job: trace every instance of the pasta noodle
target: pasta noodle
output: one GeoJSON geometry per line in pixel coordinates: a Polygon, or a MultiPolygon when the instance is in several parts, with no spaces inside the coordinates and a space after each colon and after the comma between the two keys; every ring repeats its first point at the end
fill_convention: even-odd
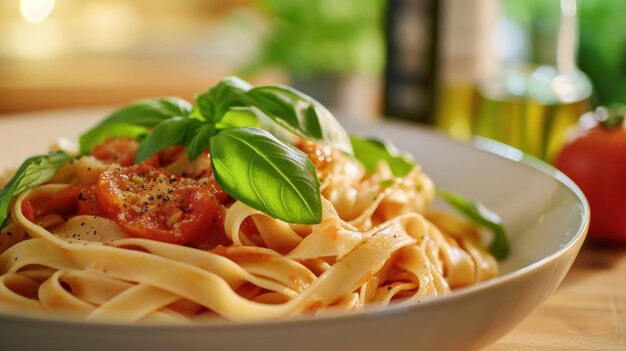
{"type": "MultiPolygon", "coordinates": [[[[476,228],[449,215],[427,210],[434,199],[434,184],[417,166],[405,177],[395,177],[384,161],[373,172],[367,172],[359,162],[337,151],[305,143],[301,148],[308,153],[316,166],[321,185],[323,215],[320,224],[285,223],[232,199],[225,210],[222,229],[225,236],[220,243],[182,245],[129,235],[114,219],[58,209],[30,218],[26,210],[30,204],[36,209],[78,183],[94,183],[102,173],[119,166],[85,156],[61,168],[48,183],[23,193],[13,200],[10,217],[0,236],[0,310],[21,313],[27,312],[69,316],[90,321],[109,321],[129,323],[184,323],[221,318],[238,321],[285,318],[336,311],[361,311],[370,306],[416,303],[497,276],[497,262],[481,243],[476,228]]],[[[163,168],[174,174],[202,180],[211,164],[206,156],[191,162],[181,153],[163,168]]]]}

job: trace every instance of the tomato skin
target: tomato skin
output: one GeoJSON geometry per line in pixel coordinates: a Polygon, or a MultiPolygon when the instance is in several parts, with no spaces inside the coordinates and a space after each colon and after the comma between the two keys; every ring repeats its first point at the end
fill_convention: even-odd
{"type": "Polygon", "coordinates": [[[597,126],[580,135],[564,147],[557,156],[555,160],[555,166],[572,179],[581,189],[589,201],[591,212],[591,219],[589,232],[587,236],[589,240],[614,242],[626,244],[626,129],[622,126],[612,129],[608,129],[602,126],[597,126]]]}
{"type": "Polygon", "coordinates": [[[78,211],[79,215],[87,215],[105,217],[105,215],[102,209],[97,200],[96,194],[97,188],[95,184],[93,185],[82,188],[78,196],[78,211]]]}
{"type": "Polygon", "coordinates": [[[180,157],[184,157],[185,147],[181,145],[176,145],[170,146],[162,150],[157,154],[161,165],[166,165],[172,163],[179,159],[180,157]]]}
{"type": "Polygon", "coordinates": [[[224,204],[231,199],[230,195],[223,190],[222,189],[217,182],[216,178],[215,178],[213,169],[211,167],[200,175],[200,179],[204,178],[207,182],[207,185],[218,200],[220,204],[224,204]]]}
{"type": "Polygon", "coordinates": [[[33,222],[36,217],[52,213],[66,216],[75,213],[78,203],[79,188],[75,186],[71,185],[63,189],[54,193],[42,193],[34,195],[31,195],[22,202],[22,212],[26,218],[33,222]]]}
{"type": "Polygon", "coordinates": [[[105,163],[116,163],[122,166],[129,166],[133,164],[138,147],[138,143],[133,139],[129,137],[125,137],[123,138],[109,138],[100,144],[96,146],[90,151],[90,155],[105,163]]]}
{"type": "Polygon", "coordinates": [[[216,212],[222,210],[221,206],[209,188],[192,179],[175,176],[164,170],[143,163],[129,167],[116,167],[102,173],[97,183],[96,192],[97,201],[107,217],[116,221],[124,231],[133,236],[177,244],[186,244],[196,240],[203,235],[210,235],[214,230],[216,212]]]}
{"type": "MultiPolygon", "coordinates": [[[[125,137],[121,138],[109,138],[100,144],[96,146],[90,151],[90,155],[102,162],[107,164],[111,164],[115,163],[121,166],[130,166],[134,164],[136,153],[139,147],[139,143],[135,140],[129,137],[125,137]]],[[[144,161],[144,162],[156,167],[159,166],[159,155],[155,155],[144,161]]]]}
{"type": "Polygon", "coordinates": [[[27,199],[26,199],[22,202],[21,207],[21,211],[25,218],[31,222],[35,222],[35,210],[31,202],[27,199]]]}
{"type": "Polygon", "coordinates": [[[213,229],[209,235],[203,235],[198,237],[189,243],[189,246],[204,250],[210,250],[220,246],[228,246],[232,245],[232,242],[225,232],[224,225],[224,221],[226,213],[226,208],[221,206],[213,213],[211,221],[213,229]]]}

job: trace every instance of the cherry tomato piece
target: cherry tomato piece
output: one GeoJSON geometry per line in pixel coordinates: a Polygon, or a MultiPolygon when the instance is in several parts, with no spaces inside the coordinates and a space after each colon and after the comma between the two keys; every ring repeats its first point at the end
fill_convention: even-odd
{"type": "Polygon", "coordinates": [[[30,195],[22,204],[22,210],[25,216],[30,213],[24,211],[32,211],[33,218],[39,216],[53,213],[65,216],[75,213],[78,203],[79,188],[75,186],[71,185],[55,192],[42,192],[30,195]]]}
{"type": "Polygon", "coordinates": [[[90,215],[95,216],[106,217],[102,209],[97,200],[96,193],[97,188],[95,184],[90,186],[82,188],[78,196],[78,213],[81,215],[90,215]]]}
{"type": "Polygon", "coordinates": [[[170,164],[182,157],[186,157],[184,155],[185,151],[185,147],[181,145],[176,145],[174,146],[170,146],[165,148],[158,153],[160,164],[165,165],[170,164]]]}
{"type": "Polygon", "coordinates": [[[198,237],[188,244],[190,246],[204,250],[210,250],[216,247],[221,246],[228,246],[232,245],[232,241],[228,237],[225,232],[224,225],[224,220],[226,213],[226,207],[221,207],[216,211],[215,211],[211,220],[212,225],[213,229],[210,235],[203,235],[198,237]]]}
{"type": "Polygon", "coordinates": [[[186,244],[204,235],[211,235],[215,230],[214,217],[222,208],[208,186],[204,185],[193,179],[178,177],[162,169],[153,167],[144,163],[129,167],[116,167],[102,173],[97,184],[96,194],[97,200],[106,216],[116,221],[124,231],[133,236],[178,244],[186,244]]]}
{"type": "Polygon", "coordinates": [[[23,202],[22,200],[21,209],[22,213],[26,219],[27,219],[31,222],[35,222],[35,210],[31,202],[27,199],[26,198],[23,202]]]}
{"type": "Polygon", "coordinates": [[[206,180],[206,183],[219,202],[219,203],[224,204],[231,199],[230,195],[223,190],[222,189],[217,182],[212,168],[209,168],[203,172],[200,179],[206,180]]]}
{"type": "Polygon", "coordinates": [[[138,147],[138,142],[128,136],[123,138],[111,138],[107,139],[102,143],[98,145],[91,150],[90,155],[105,163],[116,163],[122,166],[129,166],[133,164],[138,147]]]}

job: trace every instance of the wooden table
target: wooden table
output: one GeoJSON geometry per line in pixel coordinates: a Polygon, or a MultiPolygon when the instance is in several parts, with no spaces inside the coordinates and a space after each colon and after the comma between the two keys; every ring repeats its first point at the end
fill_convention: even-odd
{"type": "Polygon", "coordinates": [[[486,349],[488,351],[537,350],[626,350],[626,248],[600,247],[585,245],[562,284],[552,296],[516,329],[499,341],[486,349]]]}

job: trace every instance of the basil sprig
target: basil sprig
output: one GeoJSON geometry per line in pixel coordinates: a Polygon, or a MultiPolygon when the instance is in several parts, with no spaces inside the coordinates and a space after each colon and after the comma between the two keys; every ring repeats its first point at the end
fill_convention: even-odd
{"type": "Polygon", "coordinates": [[[397,148],[390,143],[373,138],[362,137],[354,135],[350,135],[350,139],[354,150],[354,157],[358,160],[365,166],[366,170],[373,171],[381,160],[386,162],[389,166],[394,176],[399,177],[405,177],[415,166],[413,159],[409,154],[400,152],[397,148]]]}
{"type": "Polygon", "coordinates": [[[250,84],[236,77],[227,77],[206,92],[197,95],[195,108],[180,98],[147,99],[137,102],[119,110],[83,135],[80,140],[81,152],[85,154],[108,137],[130,136],[141,140],[135,162],[144,161],[164,148],[173,145],[185,145],[188,159],[195,160],[210,146],[215,176],[220,186],[238,200],[273,217],[289,222],[302,223],[318,223],[322,218],[320,186],[314,166],[305,154],[282,141],[295,135],[307,139],[333,146],[352,155],[352,147],[348,135],[328,110],[312,98],[291,88],[282,86],[266,86],[253,88],[250,84]]]}
{"type": "Polygon", "coordinates": [[[51,179],[56,173],[59,168],[73,159],[63,151],[54,151],[44,155],[34,156],[26,159],[16,172],[12,179],[8,182],[4,188],[0,189],[0,229],[3,225],[8,216],[10,203],[13,197],[42,184],[51,179]]]}
{"type": "Polygon", "coordinates": [[[311,224],[320,222],[322,213],[319,181],[315,171],[315,167],[306,154],[289,145],[283,143],[266,131],[256,128],[232,128],[221,131],[211,139],[211,161],[216,178],[222,189],[235,198],[258,210],[289,222],[311,224]]]}
{"type": "Polygon", "coordinates": [[[242,96],[248,91],[252,89],[251,85],[240,78],[234,77],[226,77],[208,91],[204,93],[196,95],[196,99],[197,107],[200,113],[208,122],[213,123],[219,122],[227,111],[234,107],[243,105],[242,96]]]}
{"type": "MultiPolygon", "coordinates": [[[[80,137],[81,154],[85,154],[107,138],[129,136],[141,140],[135,161],[140,163],[167,146],[184,145],[189,159],[194,160],[210,145],[212,164],[217,181],[224,190],[240,201],[275,218],[294,223],[320,223],[322,215],[320,184],[313,164],[305,154],[278,139],[291,134],[332,146],[349,154],[353,154],[371,171],[381,159],[387,162],[395,176],[404,177],[414,166],[412,159],[391,146],[378,140],[354,136],[350,138],[330,112],[315,100],[293,89],[281,86],[251,87],[247,82],[235,77],[228,77],[206,92],[196,96],[196,108],[183,99],[170,97],[142,100],[131,104],[115,112],[80,137]],[[253,128],[260,125],[266,129],[253,128]]],[[[27,159],[6,186],[0,190],[0,224],[6,220],[11,199],[18,194],[44,183],[51,179],[60,167],[73,159],[62,151],[57,151],[27,159]]],[[[440,196],[471,220],[493,232],[495,237],[489,248],[496,258],[505,258],[509,250],[508,241],[499,217],[479,203],[470,201],[457,194],[439,192],[440,196]]]]}
{"type": "Polygon", "coordinates": [[[503,259],[507,257],[509,253],[509,241],[500,217],[494,212],[486,207],[480,202],[470,200],[458,194],[438,190],[437,194],[448,203],[474,223],[492,232],[493,238],[489,246],[490,252],[498,259],[503,259]]]}

